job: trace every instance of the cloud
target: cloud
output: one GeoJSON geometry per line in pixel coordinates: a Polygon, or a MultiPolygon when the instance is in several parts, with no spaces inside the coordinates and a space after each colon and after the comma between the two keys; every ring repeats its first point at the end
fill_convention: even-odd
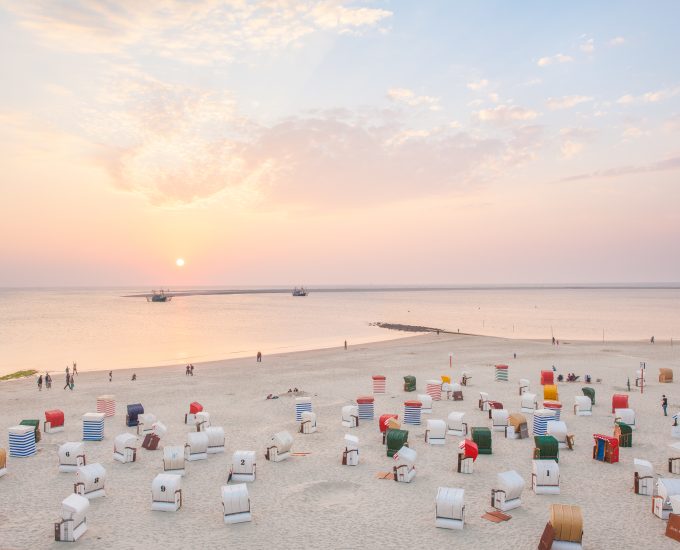
{"type": "Polygon", "coordinates": [[[621,96],[616,102],[619,104],[624,105],[634,103],[635,99],[632,95],[628,94],[621,96]]]}
{"type": "Polygon", "coordinates": [[[594,53],[595,49],[594,40],[592,37],[584,42],[579,46],[580,50],[585,53],[590,54],[594,53]]]}
{"type": "Polygon", "coordinates": [[[624,131],[622,135],[623,139],[633,139],[649,135],[649,132],[641,129],[641,128],[634,126],[628,126],[624,131]]]}
{"type": "Polygon", "coordinates": [[[570,96],[565,96],[558,98],[549,98],[546,102],[547,107],[551,110],[559,110],[568,109],[573,107],[581,103],[593,101],[592,97],[576,95],[572,95],[570,96]]]}
{"type": "Polygon", "coordinates": [[[551,57],[543,57],[538,60],[537,65],[541,67],[550,66],[548,65],[565,63],[574,61],[572,60],[574,59],[570,56],[559,53],[551,57]]]}
{"type": "Polygon", "coordinates": [[[667,132],[680,132],[680,114],[674,114],[669,117],[663,124],[663,129],[667,132]]]}
{"type": "Polygon", "coordinates": [[[481,121],[492,122],[500,124],[505,124],[517,121],[526,121],[535,119],[540,114],[535,111],[515,105],[499,105],[493,108],[481,110],[476,113],[477,118],[481,121]]]}
{"type": "Polygon", "coordinates": [[[637,97],[629,94],[620,97],[617,101],[618,104],[625,105],[636,103],[655,103],[669,99],[679,94],[680,94],[680,86],[676,86],[676,87],[647,92],[637,97]]]}
{"type": "Polygon", "coordinates": [[[663,160],[641,165],[629,165],[586,173],[579,174],[565,178],[559,181],[565,182],[594,179],[607,179],[617,177],[623,177],[631,175],[644,174],[659,172],[680,170],[680,156],[675,156],[663,160]]]}
{"type": "Polygon", "coordinates": [[[495,93],[491,92],[493,93],[489,93],[488,96],[489,100],[494,103],[498,103],[500,100],[499,94],[495,93]]]}
{"type": "Polygon", "coordinates": [[[467,86],[470,90],[477,91],[482,89],[486,87],[489,83],[489,81],[485,79],[480,80],[468,83],[467,86]]]}
{"type": "Polygon", "coordinates": [[[410,89],[402,88],[393,88],[388,90],[387,95],[392,101],[405,104],[414,107],[425,107],[431,110],[436,111],[441,109],[439,102],[439,98],[424,95],[420,96],[410,89]]]}
{"type": "Polygon", "coordinates": [[[612,46],[617,46],[621,45],[625,43],[625,41],[624,37],[619,36],[614,38],[613,38],[609,41],[609,45],[612,46]]]}
{"type": "Polygon", "coordinates": [[[562,128],[559,133],[561,142],[560,148],[563,159],[570,159],[579,154],[584,149],[586,142],[589,142],[597,132],[593,129],[578,127],[570,127],[566,128],[562,128]]]}

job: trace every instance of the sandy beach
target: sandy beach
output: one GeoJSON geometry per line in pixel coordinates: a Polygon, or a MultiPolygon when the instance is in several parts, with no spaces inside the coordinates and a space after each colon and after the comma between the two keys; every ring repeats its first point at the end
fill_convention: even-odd
{"type": "Polygon", "coordinates": [[[96,396],[109,393],[116,395],[117,414],[106,420],[105,441],[85,443],[88,463],[100,462],[107,470],[106,497],[92,501],[88,517],[89,529],[76,545],[82,548],[337,548],[449,547],[527,549],[536,548],[553,502],[580,505],[584,515],[584,549],[674,548],[677,544],[664,536],[666,523],[651,514],[651,498],[633,494],[633,458],[651,460],[658,474],[666,476],[671,416],[680,406],[674,384],[658,384],[658,367],[679,367],[680,350],[665,343],[617,343],[523,341],[445,334],[427,334],[378,343],[265,357],[260,364],[253,358],[197,364],[194,377],[185,376],[183,365],[137,370],[137,382],[131,382],[131,371],[114,371],[112,383],[105,372],[80,372],[74,391],[62,390],[63,376],[54,376],[53,389],[38,392],[34,378],[0,383],[3,444],[7,448],[7,428],[26,418],[44,419],[44,410],[58,408],[65,412],[66,430],[58,434],[44,434],[34,458],[8,458],[8,474],[0,480],[0,549],[63,548],[53,540],[53,524],[59,517],[61,501],[73,491],[74,474],[58,473],[57,447],[65,441],[81,441],[81,414],[95,411],[96,396]],[[534,495],[530,488],[533,439],[508,440],[499,432],[493,432],[493,455],[478,457],[473,475],[455,473],[458,438],[448,436],[445,446],[428,446],[424,440],[425,425],[407,426],[410,446],[418,452],[417,477],[409,484],[376,479],[376,472],[391,470],[393,460],[386,457],[376,419],[382,413],[396,413],[403,418],[403,402],[417,394],[402,392],[403,375],[415,374],[419,393],[425,393],[425,381],[447,374],[459,380],[462,369],[473,373],[462,402],[435,401],[432,414],[422,417],[446,419],[450,411],[463,411],[470,426],[490,426],[488,414],[477,409],[479,391],[485,391],[511,412],[519,412],[518,379],[529,378],[532,392],[543,395],[538,373],[555,365],[559,373],[592,374],[597,401],[591,417],[573,416],[574,396],[581,395],[582,383],[559,383],[562,417],[575,437],[575,450],[560,450],[561,495],[534,495]],[[191,401],[202,402],[214,426],[224,426],[227,452],[187,464],[181,511],[174,513],[151,512],[151,480],[162,471],[162,451],[137,450],[137,463],[120,464],[112,458],[113,438],[125,430],[125,404],[139,402],[170,429],[160,444],[184,445],[188,429],[183,420],[191,401]],[[611,395],[624,390],[629,376],[632,384],[641,360],[647,362],[649,383],[643,394],[632,387],[629,404],[638,413],[632,448],[621,448],[619,464],[606,464],[592,460],[593,433],[612,434],[611,395]],[[257,451],[257,481],[248,485],[254,521],[237,525],[223,525],[220,487],[226,483],[232,453],[238,449],[257,451]],[[510,512],[512,520],[495,524],[480,518],[490,508],[490,493],[499,472],[515,469],[526,481],[521,507],[510,512]],[[461,532],[434,527],[434,497],[439,486],[465,488],[466,526],[461,532]],[[371,395],[372,374],[387,376],[387,394],[375,396],[376,420],[350,430],[341,426],[340,409],[362,395],[371,395]],[[293,397],[265,400],[267,393],[282,394],[295,386],[310,395],[318,418],[319,432],[309,435],[297,434],[293,397]],[[294,435],[293,451],[311,453],[272,464],[263,457],[270,435],[285,429],[294,435]],[[345,432],[360,438],[360,466],[347,468],[340,463],[345,432]],[[494,382],[494,363],[510,364],[509,382],[494,382]],[[664,418],[660,406],[662,392],[669,396],[669,418],[664,418]],[[453,352],[453,369],[449,369],[449,352],[453,352]]]}

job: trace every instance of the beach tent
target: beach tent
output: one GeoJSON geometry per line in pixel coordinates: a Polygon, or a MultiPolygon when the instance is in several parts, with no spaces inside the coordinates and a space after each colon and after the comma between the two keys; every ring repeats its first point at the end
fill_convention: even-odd
{"type": "Polygon", "coordinates": [[[139,415],[144,413],[144,408],[139,402],[134,404],[128,404],[127,406],[126,425],[129,427],[134,427],[138,425],[139,421],[139,415]]]}
{"type": "Polygon", "coordinates": [[[395,461],[395,466],[393,466],[394,480],[398,482],[411,482],[416,475],[415,464],[417,457],[417,452],[409,447],[405,446],[398,450],[393,456],[393,460],[395,461]]]}
{"type": "Polygon", "coordinates": [[[373,375],[372,378],[373,394],[384,394],[386,390],[386,377],[382,375],[373,375]]]}
{"type": "Polygon", "coordinates": [[[629,425],[632,430],[636,430],[636,419],[635,410],[628,408],[617,408],[614,413],[615,417],[615,421],[620,421],[625,423],[629,425]]]}
{"type": "Polygon", "coordinates": [[[358,407],[355,405],[347,405],[342,407],[341,414],[342,427],[353,428],[359,426],[359,418],[358,407]]]}
{"type": "Polygon", "coordinates": [[[67,442],[59,446],[58,450],[59,464],[59,472],[71,473],[77,471],[78,467],[86,465],[86,459],[84,445],[82,442],[67,442]]]}
{"type": "Polygon", "coordinates": [[[207,454],[214,454],[224,452],[225,448],[225,437],[224,428],[212,426],[205,429],[205,433],[208,437],[208,441],[207,454]]]}
{"type": "Polygon", "coordinates": [[[526,412],[533,413],[538,407],[536,395],[527,391],[521,395],[521,412],[526,412]]]}
{"type": "Polygon", "coordinates": [[[293,437],[286,431],[281,431],[272,436],[268,444],[265,455],[266,459],[273,462],[279,462],[289,458],[293,442],[293,437]]]}
{"type": "MultiPolygon", "coordinates": [[[[382,433],[382,441],[385,445],[385,434],[388,428],[388,423],[391,419],[393,422],[397,422],[398,416],[397,414],[384,414],[379,417],[379,421],[378,423],[380,432],[382,433]]],[[[399,426],[395,426],[396,428],[401,427],[399,426]]]]}
{"type": "Polygon", "coordinates": [[[142,413],[138,415],[137,434],[140,435],[145,435],[153,431],[153,425],[157,420],[156,416],[151,413],[142,413]]]}
{"type": "Polygon", "coordinates": [[[557,417],[555,411],[550,409],[539,409],[533,412],[532,431],[533,435],[547,435],[547,425],[549,421],[553,421],[557,420],[557,417]]]}
{"type": "Polygon", "coordinates": [[[478,445],[473,441],[469,439],[464,439],[459,444],[457,471],[461,473],[469,474],[473,473],[474,464],[479,453],[478,445]]]}
{"type": "Polygon", "coordinates": [[[84,496],[89,499],[97,498],[105,496],[106,469],[99,463],[88,464],[77,468],[75,476],[74,493],[84,496]]]}
{"type": "Polygon", "coordinates": [[[412,400],[404,402],[404,424],[419,425],[421,424],[421,416],[422,402],[418,400],[412,400]]]}
{"type": "Polygon", "coordinates": [[[600,434],[593,434],[594,441],[593,454],[593,459],[600,461],[611,463],[615,463],[619,461],[619,446],[618,439],[600,434]]]}
{"type": "Polygon", "coordinates": [[[582,391],[584,395],[585,396],[589,397],[593,406],[595,405],[595,392],[594,388],[590,387],[584,387],[583,386],[582,391]]]}
{"type": "Polygon", "coordinates": [[[673,381],[673,373],[672,369],[668,368],[660,368],[659,371],[659,382],[662,383],[672,383],[673,381]]]}
{"type": "Polygon", "coordinates": [[[654,488],[654,479],[655,473],[652,465],[649,461],[635,458],[634,461],[634,490],[636,494],[648,496],[652,496],[654,488]]]}
{"type": "Polygon", "coordinates": [[[502,511],[508,511],[521,506],[521,495],[525,485],[524,479],[516,471],[512,470],[497,474],[497,488],[492,489],[491,494],[492,506],[502,511]]]}
{"type": "Polygon", "coordinates": [[[399,429],[389,429],[386,433],[386,457],[393,457],[398,450],[407,445],[408,435],[408,431],[399,429]]]}
{"type": "Polygon", "coordinates": [[[508,418],[508,425],[505,432],[506,438],[511,439],[522,439],[528,437],[527,419],[522,413],[511,413],[508,418]]]}
{"type": "Polygon", "coordinates": [[[574,407],[574,414],[578,416],[592,416],[592,402],[588,396],[575,396],[574,398],[575,402],[574,407]]]}
{"type": "Polygon", "coordinates": [[[669,473],[680,474],[680,443],[674,443],[669,445],[672,450],[672,456],[668,460],[668,469],[669,473]]]}
{"type": "Polygon", "coordinates": [[[115,415],[116,409],[116,403],[114,395],[103,395],[96,398],[96,413],[103,413],[107,417],[111,417],[115,415]]]}
{"type": "Polygon", "coordinates": [[[444,420],[436,419],[427,419],[427,427],[425,433],[425,442],[431,445],[445,445],[445,438],[447,430],[447,425],[444,420]]]}
{"type": "Polygon", "coordinates": [[[21,420],[19,425],[25,426],[29,426],[33,428],[35,433],[35,441],[36,443],[40,442],[41,438],[40,425],[40,421],[36,419],[25,419],[21,420]]]}
{"type": "Polygon", "coordinates": [[[196,402],[190,403],[189,413],[185,414],[185,424],[194,426],[196,422],[195,415],[199,412],[203,411],[203,407],[200,403],[196,402]]]}
{"type": "Polygon", "coordinates": [[[479,410],[484,411],[488,411],[489,409],[489,394],[486,392],[479,392],[480,394],[479,402],[478,404],[479,410]]]}
{"type": "Polygon", "coordinates": [[[82,416],[82,422],[83,440],[88,441],[101,441],[104,436],[104,423],[105,413],[87,413],[82,416]]]}
{"type": "Polygon", "coordinates": [[[55,541],[74,542],[78,540],[87,530],[86,514],[90,505],[89,499],[77,494],[72,494],[62,501],[61,521],[54,523],[55,541]]]}
{"type": "Polygon", "coordinates": [[[583,526],[583,520],[581,508],[577,506],[558,504],[552,504],[550,508],[550,519],[543,534],[542,540],[548,539],[552,541],[552,550],[582,550],[583,526]]]}
{"type": "Polygon", "coordinates": [[[492,441],[491,432],[489,428],[483,427],[471,427],[471,435],[472,439],[477,445],[479,454],[492,454],[492,441]]]}
{"type": "Polygon", "coordinates": [[[616,421],[613,436],[618,439],[619,447],[632,447],[632,428],[627,424],[620,421],[616,421]]]}
{"type": "Polygon", "coordinates": [[[155,511],[174,512],[180,509],[182,505],[182,494],[181,483],[182,477],[179,475],[162,473],[158,475],[153,479],[151,487],[152,495],[152,502],[151,509],[155,511]]]}
{"type": "Polygon", "coordinates": [[[209,442],[208,435],[204,432],[189,432],[187,435],[187,442],[184,449],[185,459],[189,461],[193,461],[207,459],[207,451],[209,442]]]}
{"type": "Polygon", "coordinates": [[[652,508],[654,514],[664,520],[667,520],[672,510],[670,499],[671,496],[680,495],[680,480],[672,478],[657,478],[657,496],[652,497],[653,506],[652,508]]]}
{"type": "Polygon", "coordinates": [[[434,401],[441,401],[442,386],[442,382],[439,380],[426,380],[426,394],[434,401]]]}
{"type": "Polygon", "coordinates": [[[461,381],[461,385],[463,386],[467,386],[469,381],[472,377],[472,373],[468,371],[462,371],[461,381]]]}
{"type": "Polygon", "coordinates": [[[616,409],[621,409],[628,408],[628,394],[614,394],[612,397],[612,408],[611,410],[612,414],[615,414],[616,409]]]}
{"type": "Polygon", "coordinates": [[[495,381],[508,381],[509,370],[509,366],[500,364],[495,366],[495,381]]]}
{"type": "Polygon", "coordinates": [[[551,370],[542,370],[540,373],[541,385],[553,385],[554,383],[554,372],[551,370]]]}
{"type": "Polygon", "coordinates": [[[254,482],[256,478],[256,455],[255,451],[241,450],[236,450],[232,456],[232,462],[229,477],[229,481],[244,482],[254,482]]]}
{"type": "Polygon", "coordinates": [[[570,441],[573,441],[573,436],[568,435],[568,430],[565,422],[559,421],[549,421],[547,424],[547,435],[553,436],[557,441],[560,448],[570,448],[570,441]]]}
{"type": "MultiPolygon", "coordinates": [[[[426,414],[432,414],[432,408],[433,398],[426,394],[418,394],[416,402],[420,402],[420,406],[419,408],[421,413],[426,414]]],[[[405,423],[410,423],[406,419],[405,415],[405,423]]]]}
{"type": "Polygon", "coordinates": [[[349,434],[344,435],[345,447],[342,456],[342,465],[354,466],[358,465],[359,461],[359,450],[358,446],[359,442],[359,438],[349,434]]]}
{"type": "Polygon", "coordinates": [[[302,418],[302,413],[306,411],[312,412],[312,402],[310,397],[295,397],[295,421],[300,422],[302,418]]]}
{"type": "Polygon", "coordinates": [[[560,479],[559,466],[557,462],[553,460],[532,460],[532,488],[535,494],[560,494],[560,479]]]}
{"type": "Polygon", "coordinates": [[[533,456],[533,460],[554,460],[555,462],[559,462],[559,445],[557,439],[549,434],[544,436],[534,436],[535,446],[533,456]]]}
{"type": "Polygon", "coordinates": [[[114,446],[113,458],[122,463],[136,462],[136,455],[137,439],[134,435],[127,433],[122,433],[115,437],[114,446]]]}
{"type": "Polygon", "coordinates": [[[165,446],[163,449],[163,468],[165,473],[174,474],[182,476],[185,472],[185,458],[184,449],[180,446],[165,446]]]}
{"type": "Polygon", "coordinates": [[[403,376],[404,380],[404,390],[405,392],[409,392],[416,391],[416,377],[411,375],[403,376]]]}
{"type": "Polygon", "coordinates": [[[56,410],[51,410],[45,411],[45,421],[43,427],[45,433],[51,433],[62,432],[64,429],[64,415],[63,411],[54,409],[56,410]]]}
{"type": "Polygon", "coordinates": [[[462,400],[462,386],[457,383],[452,383],[444,382],[442,385],[442,394],[445,400],[462,400]],[[455,398],[460,395],[460,398],[455,398]]]}
{"type": "Polygon", "coordinates": [[[559,397],[558,393],[558,389],[556,385],[544,385],[543,388],[544,397],[543,395],[544,400],[558,401],[559,397]]]}
{"type": "Polygon", "coordinates": [[[0,448],[0,477],[4,476],[7,472],[7,469],[6,465],[7,461],[7,453],[6,449],[2,448],[0,448]]]}
{"type": "Polygon", "coordinates": [[[519,395],[522,396],[526,391],[527,393],[530,389],[530,381],[527,379],[521,378],[518,383],[519,385],[519,395]]]}
{"type": "Polygon", "coordinates": [[[244,482],[238,484],[221,486],[222,503],[223,507],[224,523],[231,524],[247,522],[252,520],[250,502],[247,486],[244,482]]]}
{"type": "Polygon", "coordinates": [[[374,416],[374,404],[375,398],[372,396],[361,396],[357,398],[358,415],[360,420],[373,420],[374,416]]]}
{"type": "Polygon", "coordinates": [[[8,427],[9,451],[11,457],[29,457],[35,455],[37,451],[35,437],[35,429],[31,426],[23,425],[8,427]]]}
{"type": "Polygon", "coordinates": [[[317,431],[316,413],[308,411],[303,411],[300,424],[299,433],[307,434],[311,434],[317,431]]]}
{"type": "Polygon", "coordinates": [[[509,412],[505,409],[493,409],[490,411],[492,419],[492,429],[495,431],[500,431],[505,433],[509,420],[509,412]]]}
{"type": "Polygon", "coordinates": [[[464,489],[458,488],[439,487],[437,491],[435,506],[435,526],[439,528],[454,529],[461,530],[464,526],[464,515],[465,511],[464,498],[464,489]]]}
{"type": "Polygon", "coordinates": [[[205,431],[211,425],[210,418],[210,413],[205,411],[200,411],[195,414],[195,428],[197,432],[205,431]]]}
{"type": "Polygon", "coordinates": [[[467,423],[463,422],[465,414],[464,412],[453,411],[449,413],[447,420],[447,433],[450,435],[459,436],[463,436],[467,435],[468,431],[468,427],[467,423]]]}

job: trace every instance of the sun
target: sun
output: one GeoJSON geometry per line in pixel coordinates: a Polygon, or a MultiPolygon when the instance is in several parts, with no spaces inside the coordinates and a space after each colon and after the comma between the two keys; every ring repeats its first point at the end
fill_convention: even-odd
{"type": "Polygon", "coordinates": [[[175,262],[178,267],[182,267],[185,265],[185,261],[183,258],[179,258],[175,260],[177,261],[175,262]]]}

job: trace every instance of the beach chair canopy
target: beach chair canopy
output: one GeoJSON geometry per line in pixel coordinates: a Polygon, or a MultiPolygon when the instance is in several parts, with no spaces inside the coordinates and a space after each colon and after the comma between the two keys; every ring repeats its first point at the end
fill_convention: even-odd
{"type": "Polygon", "coordinates": [[[536,476],[539,485],[559,485],[559,466],[557,462],[553,460],[532,460],[532,474],[536,476]]]}
{"type": "Polygon", "coordinates": [[[459,442],[459,454],[463,454],[464,458],[472,458],[474,462],[478,456],[479,452],[478,445],[473,441],[469,439],[466,439],[459,442]]]}
{"type": "Polygon", "coordinates": [[[86,487],[93,485],[102,485],[106,477],[106,471],[100,463],[94,463],[88,465],[79,467],[76,472],[76,482],[84,483],[86,487]]]}
{"type": "Polygon", "coordinates": [[[74,493],[62,500],[62,520],[74,520],[76,525],[80,523],[85,516],[90,506],[90,502],[89,499],[83,496],[74,493]]]}
{"type": "Polygon", "coordinates": [[[541,378],[541,385],[545,385],[550,384],[551,386],[554,382],[554,374],[552,370],[542,370],[540,374],[541,378]]]}
{"type": "MultiPolygon", "coordinates": [[[[426,409],[431,409],[433,400],[431,396],[426,394],[418,394],[418,400],[421,404],[421,408],[426,409]]],[[[407,402],[410,403],[414,403],[412,402],[407,402]]],[[[414,405],[409,405],[412,406],[414,405]]]]}
{"type": "Polygon", "coordinates": [[[152,424],[152,426],[153,432],[159,437],[163,437],[167,432],[167,428],[162,422],[158,421],[157,421],[152,424]]]}
{"type": "Polygon", "coordinates": [[[185,459],[183,448],[179,446],[165,446],[163,449],[163,459],[166,470],[184,469],[185,459]]]}
{"type": "Polygon", "coordinates": [[[386,442],[387,448],[396,452],[399,449],[407,443],[408,437],[408,431],[399,429],[389,429],[386,434],[386,442]]]}
{"type": "Polygon", "coordinates": [[[351,450],[358,449],[359,439],[357,436],[349,435],[351,434],[346,434],[344,437],[345,445],[348,450],[351,450]]]}
{"type": "Polygon", "coordinates": [[[63,411],[59,410],[49,410],[45,412],[45,416],[46,422],[50,423],[52,428],[64,425],[64,415],[63,411]]]}
{"type": "Polygon", "coordinates": [[[520,497],[525,485],[525,482],[522,476],[515,471],[511,470],[497,474],[497,481],[498,489],[505,491],[507,501],[520,497]]]}
{"type": "Polygon", "coordinates": [[[77,456],[85,454],[85,448],[83,442],[66,442],[59,446],[58,450],[58,454],[61,464],[66,464],[75,463],[77,456]]]}
{"type": "Polygon", "coordinates": [[[133,435],[129,433],[122,433],[115,437],[114,442],[114,452],[123,453],[127,447],[133,448],[137,448],[137,438],[133,435]]]}
{"type": "Polygon", "coordinates": [[[521,378],[518,383],[521,388],[526,388],[530,387],[530,381],[527,379],[521,378]]]}
{"type": "Polygon", "coordinates": [[[440,419],[427,419],[427,430],[429,430],[429,437],[439,438],[443,438],[446,434],[447,426],[446,422],[440,419]]]}
{"type": "Polygon", "coordinates": [[[674,495],[680,495],[680,479],[668,478],[658,478],[657,483],[657,493],[665,500],[674,495]]]}
{"type": "Polygon", "coordinates": [[[555,532],[555,539],[563,541],[580,543],[582,539],[583,527],[583,518],[580,506],[575,506],[560,504],[552,504],[550,508],[550,522],[555,532]]]}
{"type": "Polygon", "coordinates": [[[494,426],[499,425],[508,425],[509,414],[506,409],[491,409],[492,418],[492,422],[494,426]]]}
{"type": "Polygon", "coordinates": [[[437,491],[436,500],[436,517],[458,520],[463,519],[464,503],[464,489],[458,488],[439,487],[437,491]]]}
{"type": "Polygon", "coordinates": [[[578,395],[574,397],[575,401],[575,405],[578,406],[579,411],[585,412],[592,411],[592,403],[591,399],[587,396],[578,396],[578,395]]]}
{"type": "Polygon", "coordinates": [[[180,475],[170,474],[159,474],[152,480],[152,500],[156,502],[175,502],[175,493],[181,490],[182,477],[180,475]]]}
{"type": "Polygon", "coordinates": [[[635,420],[636,416],[634,410],[629,408],[617,408],[614,412],[615,417],[618,418],[623,422],[631,426],[635,425],[635,420]]]}
{"type": "Polygon", "coordinates": [[[289,452],[292,447],[293,442],[293,438],[289,432],[285,431],[282,431],[277,433],[271,438],[269,446],[275,446],[279,454],[289,452]]]}
{"type": "Polygon", "coordinates": [[[239,483],[234,485],[222,486],[221,490],[222,494],[222,500],[224,508],[224,514],[226,515],[242,513],[250,510],[250,501],[247,486],[245,483],[239,483]]]}
{"type": "Polygon", "coordinates": [[[594,388],[590,387],[584,387],[583,386],[582,391],[584,395],[590,398],[592,406],[593,405],[595,405],[595,392],[594,388]]]}
{"type": "Polygon", "coordinates": [[[615,413],[615,409],[621,409],[628,408],[628,394],[614,394],[612,397],[612,413],[615,413]]]}
{"type": "Polygon", "coordinates": [[[668,368],[660,368],[659,371],[659,382],[672,382],[673,380],[673,373],[672,369],[668,368]]]}
{"type": "Polygon", "coordinates": [[[556,385],[549,384],[544,386],[544,400],[551,400],[558,401],[558,389],[556,385]]]}
{"type": "Polygon", "coordinates": [[[527,424],[527,419],[525,415],[520,413],[511,413],[508,418],[508,424],[515,427],[515,431],[519,431],[520,426],[523,424],[527,424]]]}
{"type": "Polygon", "coordinates": [[[473,427],[471,430],[472,440],[477,444],[480,454],[490,454],[492,443],[492,438],[490,429],[485,427],[473,427]]]}
{"type": "Polygon", "coordinates": [[[350,422],[354,419],[351,417],[358,417],[358,407],[355,405],[347,405],[342,407],[342,421],[350,422]]]}
{"type": "Polygon", "coordinates": [[[552,420],[547,422],[547,434],[554,437],[558,442],[566,442],[567,432],[567,427],[565,422],[552,420]]]}
{"type": "Polygon", "coordinates": [[[224,429],[221,427],[209,427],[204,431],[208,437],[208,447],[219,447],[224,446],[225,442],[225,438],[224,429]]]}
{"type": "Polygon", "coordinates": [[[407,391],[415,391],[416,387],[416,377],[411,375],[403,376],[404,380],[404,390],[407,391]]]}
{"type": "Polygon", "coordinates": [[[381,432],[383,432],[387,431],[388,427],[388,420],[390,419],[394,419],[394,420],[398,419],[398,415],[396,414],[384,414],[379,417],[379,428],[381,432]]]}
{"type": "Polygon", "coordinates": [[[209,445],[209,441],[208,436],[205,432],[188,432],[187,435],[187,444],[190,448],[191,454],[206,453],[209,445]]]}
{"type": "Polygon", "coordinates": [[[649,461],[635,458],[634,461],[634,470],[641,476],[654,476],[654,469],[652,465],[649,461]]]}
{"type": "Polygon", "coordinates": [[[559,447],[558,440],[550,434],[545,436],[534,436],[535,448],[538,452],[535,456],[535,459],[544,460],[557,460],[559,455],[559,447]]]}
{"type": "Polygon", "coordinates": [[[521,408],[533,409],[537,409],[537,403],[536,394],[528,392],[524,392],[521,397],[521,408]]]}
{"type": "Polygon", "coordinates": [[[203,411],[203,407],[200,403],[196,402],[191,402],[189,410],[190,414],[196,414],[199,412],[203,411]]]}
{"type": "Polygon", "coordinates": [[[397,463],[406,465],[410,468],[414,467],[417,457],[417,452],[413,449],[404,446],[397,451],[398,452],[394,454],[393,458],[397,463]]]}
{"type": "Polygon", "coordinates": [[[234,473],[239,474],[251,474],[256,463],[256,451],[238,450],[232,454],[232,469],[234,473]]]}
{"type": "Polygon", "coordinates": [[[463,420],[466,413],[463,412],[454,411],[449,413],[447,420],[448,429],[455,430],[463,430],[463,420]]]}

